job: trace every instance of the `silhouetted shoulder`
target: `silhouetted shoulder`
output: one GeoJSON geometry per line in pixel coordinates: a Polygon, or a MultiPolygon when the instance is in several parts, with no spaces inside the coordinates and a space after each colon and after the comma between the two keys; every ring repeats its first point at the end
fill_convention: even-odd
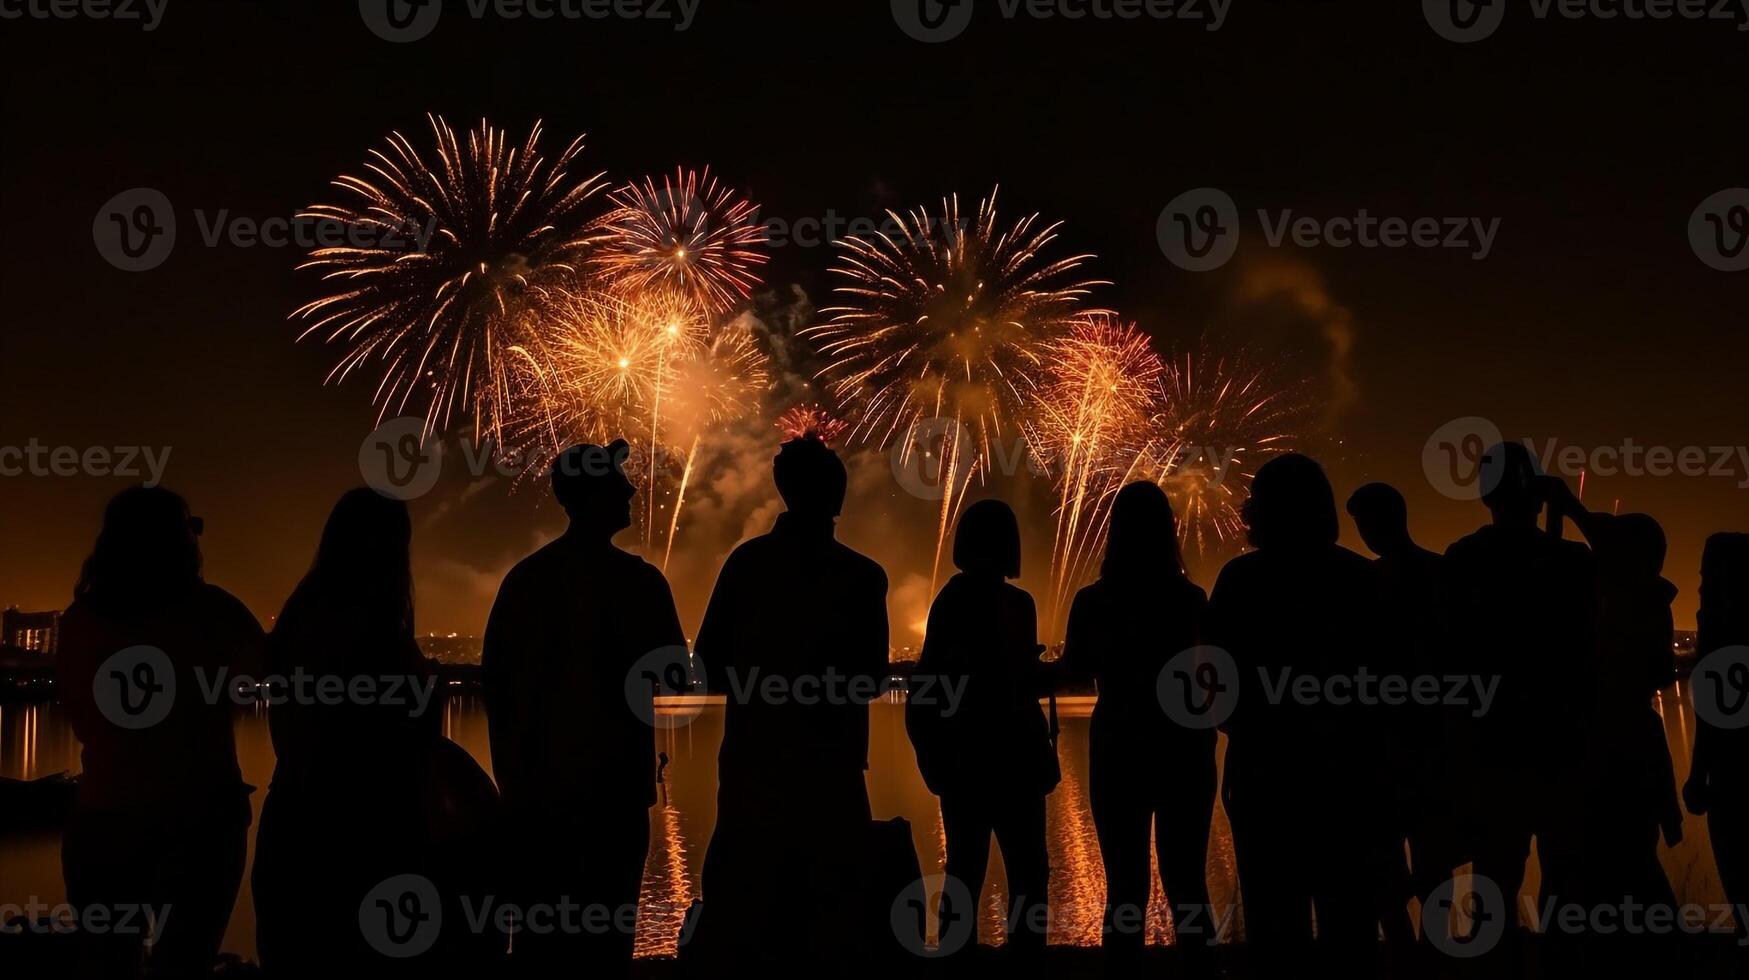
{"type": "Polygon", "coordinates": [[[871,588],[876,585],[884,592],[888,586],[888,579],[883,567],[876,561],[845,545],[835,542],[837,548],[845,564],[857,575],[866,579],[871,588]]]}
{"type": "Polygon", "coordinates": [[[1254,579],[1267,564],[1267,557],[1261,551],[1249,551],[1235,557],[1224,564],[1219,573],[1213,589],[1214,593],[1220,594],[1254,579]]]}
{"type": "Polygon", "coordinates": [[[223,627],[245,634],[260,634],[262,629],[259,622],[251,611],[238,599],[220,587],[210,584],[203,584],[198,591],[197,600],[205,614],[210,616],[223,627]]]}

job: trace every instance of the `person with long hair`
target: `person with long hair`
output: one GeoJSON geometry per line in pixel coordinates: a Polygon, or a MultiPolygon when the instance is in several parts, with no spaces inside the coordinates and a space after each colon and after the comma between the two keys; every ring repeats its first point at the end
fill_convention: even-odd
{"type": "Polygon", "coordinates": [[[133,487],[112,498],[63,620],[56,681],[82,748],[82,769],[74,812],[65,830],[61,855],[70,904],[86,915],[165,910],[149,937],[134,929],[82,935],[78,976],[132,977],[144,968],[165,976],[209,973],[218,954],[242,879],[251,817],[250,794],[237,761],[230,699],[203,697],[230,674],[259,670],[263,631],[239,600],[203,580],[199,522],[181,497],[162,487],[133,487]]]}
{"type": "MultiPolygon", "coordinates": [[[[1043,949],[1048,925],[1049,858],[1046,843],[1046,798],[1062,775],[1039,698],[1050,686],[1039,656],[1036,607],[1031,595],[1007,581],[1021,574],[1021,547],[1016,514],[1001,500],[982,500],[966,508],[955,531],[952,559],[959,571],[943,587],[930,608],[925,639],[913,678],[931,678],[930,691],[960,690],[959,704],[941,695],[907,700],[906,724],[927,788],[939,797],[945,840],[945,875],[965,887],[965,897],[975,904],[985,880],[992,834],[1001,850],[1009,888],[1009,948],[1023,951],[1043,949]]],[[[956,909],[951,914],[970,918],[973,909],[956,909]]]]}
{"type": "Polygon", "coordinates": [[[269,722],[277,763],[262,815],[253,880],[262,964],[273,975],[300,977],[339,967],[390,964],[368,946],[359,925],[359,906],[374,886],[394,875],[423,869],[424,793],[441,724],[441,708],[433,702],[435,671],[416,643],[410,554],[411,524],[406,504],[363,487],[342,495],[325,524],[313,563],[284,606],[269,641],[269,677],[288,688],[274,693],[269,722]],[[370,697],[311,697],[321,690],[370,692],[370,697]]]}
{"type": "Polygon", "coordinates": [[[1294,694],[1308,688],[1324,692],[1378,665],[1368,645],[1376,611],[1375,580],[1368,560],[1338,545],[1339,527],[1333,490],[1321,467],[1309,457],[1289,453],[1266,462],[1255,474],[1243,513],[1253,550],[1225,564],[1210,598],[1210,642],[1230,655],[1235,671],[1218,682],[1238,688],[1225,728],[1228,738],[1222,795],[1231,826],[1248,943],[1261,976],[1280,976],[1305,968],[1315,950],[1341,975],[1362,976],[1373,968],[1377,933],[1372,858],[1387,818],[1381,775],[1386,765],[1380,719],[1372,705],[1294,694]],[[1314,915],[1318,947],[1312,946],[1314,915]]]}
{"type": "Polygon", "coordinates": [[[1095,680],[1099,696],[1091,718],[1089,772],[1091,807],[1106,874],[1105,949],[1116,958],[1134,959],[1145,943],[1145,916],[1150,889],[1150,831],[1179,949],[1188,968],[1206,972],[1218,929],[1209,902],[1205,867],[1217,785],[1215,729],[1182,726],[1167,715],[1157,693],[1157,680],[1171,659],[1200,644],[1208,602],[1204,591],[1187,577],[1179,550],[1176,519],[1167,496],[1155,483],[1141,482],[1125,485],[1114,498],[1100,579],[1077,592],[1070,614],[1060,669],[1066,681],[1095,680]]]}

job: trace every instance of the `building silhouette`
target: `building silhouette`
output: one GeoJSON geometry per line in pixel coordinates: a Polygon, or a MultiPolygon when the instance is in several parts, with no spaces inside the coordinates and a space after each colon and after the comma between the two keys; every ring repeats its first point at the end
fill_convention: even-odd
{"type": "Polygon", "coordinates": [[[36,654],[44,658],[52,658],[56,654],[61,613],[57,611],[25,612],[10,606],[0,614],[0,647],[11,647],[36,654]]]}

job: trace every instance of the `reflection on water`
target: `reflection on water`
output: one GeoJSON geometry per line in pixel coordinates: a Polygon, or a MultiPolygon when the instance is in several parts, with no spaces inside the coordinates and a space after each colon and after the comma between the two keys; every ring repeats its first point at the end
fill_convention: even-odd
{"type": "MultiPolygon", "coordinates": [[[[644,882],[637,946],[640,955],[672,954],[685,909],[697,895],[704,852],[715,820],[715,760],[722,734],[722,708],[689,711],[691,724],[657,733],[658,748],[671,758],[665,774],[666,802],[652,811],[651,846],[644,882]]],[[[1072,699],[1061,704],[1063,780],[1049,800],[1047,831],[1052,862],[1053,943],[1097,945],[1105,881],[1086,792],[1089,702],[1072,699]]],[[[890,699],[874,706],[871,736],[870,796],[876,818],[900,816],[910,821],[918,854],[926,873],[939,871],[944,853],[938,807],[923,783],[904,731],[902,705],[890,699]]],[[[0,775],[26,779],[78,768],[76,740],[59,704],[0,706],[0,775]]],[[[0,903],[34,897],[53,903],[64,900],[57,834],[0,838],[0,903]]],[[[1723,900],[1703,820],[1689,817],[1683,843],[1661,853],[1680,901],[1709,903],[1723,900]]],[[[1238,903],[1233,856],[1225,813],[1218,805],[1211,835],[1209,874],[1212,901],[1223,916],[1238,903]]],[[[264,713],[239,715],[236,735],[245,780],[264,788],[272,774],[273,756],[264,713]]],[[[458,699],[445,706],[444,732],[490,770],[485,714],[477,701],[458,699]]],[[[1685,682],[1663,693],[1659,702],[1680,780],[1686,777],[1692,719],[1685,682]]],[[[980,939],[992,943],[1002,940],[1003,869],[996,853],[980,904],[980,939]]],[[[226,939],[227,950],[254,956],[253,901],[245,885],[226,939]]],[[[1157,876],[1148,917],[1148,937],[1151,942],[1170,942],[1172,934],[1157,876]]],[[[1534,895],[1538,877],[1531,868],[1525,890],[1534,895]]],[[[264,790],[252,797],[258,818],[264,790]]],[[[1174,760],[1162,759],[1159,766],[1169,769],[1174,760]]]]}

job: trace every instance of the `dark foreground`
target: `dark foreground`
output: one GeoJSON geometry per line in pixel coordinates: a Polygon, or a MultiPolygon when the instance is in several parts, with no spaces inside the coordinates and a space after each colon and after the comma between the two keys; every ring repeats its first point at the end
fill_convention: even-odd
{"type": "MultiPolygon", "coordinates": [[[[1140,961],[1109,970],[1099,950],[1086,947],[1051,946],[1044,953],[1017,960],[1000,948],[982,947],[956,962],[918,958],[875,973],[930,978],[1003,976],[1049,977],[1055,980],[1132,977],[1154,980],[1191,976],[1181,966],[1173,948],[1150,946],[1140,961]]],[[[1541,936],[1528,936],[1518,957],[1520,971],[1494,959],[1458,959],[1424,946],[1412,962],[1388,963],[1381,948],[1379,976],[1445,980],[1570,977],[1571,971],[1547,966],[1547,944],[1541,936]]],[[[1585,972],[1596,976],[1633,975],[1711,979],[1745,976],[1749,960],[1730,936],[1712,935],[1685,937],[1672,956],[1653,971],[1622,970],[1623,963],[1607,950],[1594,955],[1585,972]]],[[[65,937],[30,936],[8,929],[0,933],[0,963],[6,964],[5,975],[40,980],[55,980],[72,975],[65,937]]],[[[633,980],[688,980],[742,972],[735,965],[654,958],[635,961],[632,971],[633,980]]],[[[1243,943],[1223,946],[1220,951],[1221,977],[1246,978],[1258,976],[1247,968],[1247,950],[1243,943]]],[[[257,965],[228,956],[212,976],[218,980],[244,980],[263,976],[257,965]]],[[[797,963],[795,972],[818,972],[797,963]]],[[[762,969],[760,973],[785,972],[780,961],[775,971],[762,969]]]]}

